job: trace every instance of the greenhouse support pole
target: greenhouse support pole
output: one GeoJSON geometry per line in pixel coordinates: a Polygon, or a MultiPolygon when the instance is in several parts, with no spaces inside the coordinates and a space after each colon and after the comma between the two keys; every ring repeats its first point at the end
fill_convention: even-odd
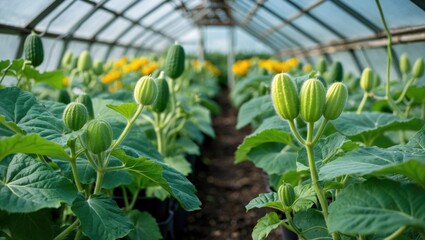
{"type": "Polygon", "coordinates": [[[205,55],[204,38],[204,31],[202,27],[200,25],[198,28],[199,35],[198,44],[198,60],[202,63],[204,63],[205,59],[205,55]]]}
{"type": "Polygon", "coordinates": [[[228,79],[228,85],[229,89],[232,89],[234,87],[235,81],[234,75],[232,71],[232,67],[235,61],[234,51],[235,43],[235,30],[234,26],[229,26],[228,37],[228,55],[227,59],[228,79]]]}

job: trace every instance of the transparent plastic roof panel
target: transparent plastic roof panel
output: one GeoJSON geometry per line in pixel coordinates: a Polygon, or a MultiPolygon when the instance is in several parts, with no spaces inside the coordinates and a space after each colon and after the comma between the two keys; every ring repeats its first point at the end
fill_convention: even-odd
{"type": "Polygon", "coordinates": [[[114,18],[114,15],[104,10],[98,9],[95,13],[88,18],[76,31],[74,34],[76,37],[90,38],[94,37],[95,33],[99,31],[102,27],[104,27],[107,22],[114,18]]]}
{"type": "Polygon", "coordinates": [[[99,34],[95,37],[98,39],[105,41],[112,41],[116,39],[125,29],[131,25],[131,22],[127,20],[120,17],[121,18],[116,18],[110,25],[99,34]]]}
{"type": "Polygon", "coordinates": [[[138,26],[132,26],[130,30],[121,37],[119,38],[118,43],[126,45],[132,43],[133,39],[137,38],[137,36],[141,34],[145,31],[142,27],[138,26]]]}
{"type": "MultiPolygon", "coordinates": [[[[388,27],[391,28],[405,27],[421,25],[425,24],[425,15],[424,11],[417,6],[411,1],[395,0],[387,0],[383,1],[381,0],[380,2],[387,21],[388,27]]],[[[380,27],[382,29],[383,27],[375,1],[361,1],[343,0],[341,1],[357,12],[361,13],[363,16],[380,27]]]]}
{"type": "Polygon", "coordinates": [[[164,4],[159,8],[155,11],[154,11],[150,14],[144,17],[140,22],[145,25],[151,25],[160,19],[165,17],[174,10],[173,6],[172,5],[167,3],[168,4],[164,4]]]}
{"type": "Polygon", "coordinates": [[[9,59],[14,59],[17,51],[20,38],[18,35],[4,34],[0,34],[0,60],[9,59]]]}
{"type": "Polygon", "coordinates": [[[28,25],[35,17],[53,2],[52,0],[40,0],[36,1],[32,0],[22,0],[16,1],[4,0],[0,0],[0,24],[10,25],[11,26],[24,27],[28,25]]]}
{"type": "Polygon", "coordinates": [[[332,2],[328,1],[314,8],[310,12],[311,14],[320,19],[329,25],[331,25],[334,29],[340,33],[345,37],[350,38],[373,34],[373,31],[346,12],[332,2]],[[335,21],[335,19],[340,19],[339,21],[335,21]]]}
{"type": "Polygon", "coordinates": [[[105,7],[113,11],[120,13],[132,4],[136,3],[135,2],[135,0],[110,0],[106,2],[105,7]]]}
{"type": "Polygon", "coordinates": [[[130,18],[131,19],[136,21],[142,17],[146,14],[153,10],[159,4],[163,2],[163,0],[140,0],[142,1],[138,1],[138,3],[133,6],[124,13],[125,16],[130,18]]]}
{"type": "Polygon", "coordinates": [[[60,6],[56,8],[45,18],[36,26],[36,30],[43,31],[53,32],[59,34],[67,34],[72,28],[77,27],[76,25],[82,17],[88,13],[94,7],[90,4],[82,1],[75,1],[65,0],[60,6]]]}
{"type": "Polygon", "coordinates": [[[95,43],[91,46],[90,53],[92,54],[92,58],[94,59],[105,60],[107,52],[110,47],[108,45],[104,44],[95,43]]]}

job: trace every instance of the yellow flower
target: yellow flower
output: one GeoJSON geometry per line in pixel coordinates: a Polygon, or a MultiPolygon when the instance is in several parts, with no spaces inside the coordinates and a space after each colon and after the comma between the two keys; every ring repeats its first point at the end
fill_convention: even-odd
{"type": "Polygon", "coordinates": [[[245,59],[247,60],[241,60],[234,63],[232,67],[232,72],[238,76],[242,76],[245,75],[251,66],[252,63],[250,59],[245,59]]]}
{"type": "Polygon", "coordinates": [[[306,73],[308,73],[312,71],[312,65],[308,64],[307,64],[303,66],[303,71],[306,73]]]}
{"type": "Polygon", "coordinates": [[[159,65],[156,61],[152,62],[146,65],[142,68],[142,74],[145,75],[149,75],[153,73],[159,66],[159,65]]]}
{"type": "Polygon", "coordinates": [[[109,84],[114,81],[121,78],[121,73],[119,71],[115,70],[111,70],[110,72],[105,75],[101,78],[101,83],[105,84],[109,84]]]}
{"type": "Polygon", "coordinates": [[[296,58],[291,58],[287,60],[286,63],[289,67],[289,69],[290,69],[298,65],[299,64],[299,60],[296,58]]]}
{"type": "Polygon", "coordinates": [[[113,93],[114,92],[121,88],[122,88],[123,85],[122,82],[118,81],[116,82],[115,82],[108,88],[109,92],[113,93]]]}
{"type": "Polygon", "coordinates": [[[69,77],[64,77],[62,81],[62,82],[64,86],[68,86],[69,82],[69,77]]]}

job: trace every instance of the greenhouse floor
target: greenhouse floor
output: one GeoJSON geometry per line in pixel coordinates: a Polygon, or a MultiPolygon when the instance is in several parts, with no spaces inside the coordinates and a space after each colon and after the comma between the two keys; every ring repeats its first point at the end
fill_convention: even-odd
{"type": "MultiPolygon", "coordinates": [[[[228,99],[228,91],[223,89],[217,99],[222,109],[220,116],[215,116],[213,120],[213,126],[216,132],[216,139],[206,141],[202,157],[204,164],[199,167],[193,181],[198,191],[198,195],[202,202],[202,210],[189,213],[188,222],[188,231],[183,239],[251,239],[251,233],[256,221],[265,214],[265,210],[256,209],[246,212],[245,206],[249,201],[257,196],[261,193],[267,192],[266,185],[262,172],[249,161],[236,165],[234,163],[234,153],[237,147],[243,140],[244,136],[249,134],[249,129],[245,128],[239,131],[235,129],[237,117],[237,110],[232,107],[228,99]]],[[[269,239],[281,239],[281,230],[270,233],[269,239]]]]}

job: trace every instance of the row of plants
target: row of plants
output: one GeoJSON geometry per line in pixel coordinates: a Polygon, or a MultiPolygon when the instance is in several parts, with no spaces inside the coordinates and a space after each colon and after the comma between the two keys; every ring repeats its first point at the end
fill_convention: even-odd
{"type": "Polygon", "coordinates": [[[365,68],[361,75],[344,74],[342,62],[334,62],[331,66],[322,57],[311,70],[299,64],[286,71],[275,73],[264,70],[256,59],[246,60],[251,63],[247,71],[239,77],[230,97],[234,105],[239,108],[237,129],[250,125],[253,132],[246,137],[235,153],[235,162],[251,161],[256,167],[263,169],[270,188],[269,192],[260,194],[246,205],[246,211],[256,208],[269,208],[274,209],[259,220],[252,233],[253,239],[265,239],[272,230],[282,227],[293,232],[298,239],[425,239],[425,233],[425,134],[425,87],[423,58],[416,59],[414,63],[404,53],[399,60],[402,79],[395,79],[390,75],[391,57],[391,38],[379,2],[376,1],[388,38],[388,51],[385,81],[381,81],[373,68],[365,68]]]}
{"type": "Polygon", "coordinates": [[[60,70],[40,73],[37,69],[45,57],[41,38],[33,32],[25,41],[25,59],[6,60],[0,61],[1,80],[0,87],[0,237],[7,239],[159,239],[173,237],[172,226],[173,216],[180,208],[189,211],[200,209],[201,203],[196,195],[196,189],[187,178],[193,170],[193,156],[200,155],[200,147],[206,136],[215,137],[211,124],[211,113],[219,112],[219,107],[211,99],[219,90],[217,77],[220,73],[213,64],[186,60],[184,49],[177,43],[171,46],[163,59],[150,55],[139,57],[123,57],[115,61],[104,62],[92,59],[88,51],[84,51],[78,57],[67,51],[63,58],[60,70]],[[9,86],[2,83],[5,78],[9,78],[9,86]]]}

